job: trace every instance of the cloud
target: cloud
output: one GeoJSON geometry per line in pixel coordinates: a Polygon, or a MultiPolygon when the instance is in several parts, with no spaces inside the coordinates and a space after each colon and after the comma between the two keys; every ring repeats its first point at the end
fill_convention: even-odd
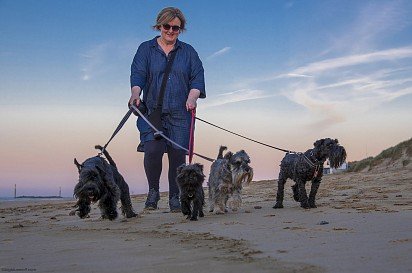
{"type": "Polygon", "coordinates": [[[393,48],[377,51],[372,51],[361,54],[349,54],[334,58],[328,58],[303,65],[282,73],[273,73],[266,76],[260,75],[254,78],[245,79],[235,84],[238,91],[228,92],[209,101],[208,107],[220,105],[245,100],[275,96],[266,90],[278,90],[277,94],[286,97],[292,102],[302,106],[311,113],[312,126],[319,128],[326,128],[334,124],[345,122],[348,118],[353,118],[383,104],[412,93],[412,46],[405,47],[393,48]],[[259,89],[250,88],[251,86],[258,87],[259,89]]]}
{"type": "Polygon", "coordinates": [[[208,108],[209,107],[221,106],[227,104],[239,102],[243,101],[259,99],[274,96],[273,94],[269,94],[266,92],[262,90],[244,89],[240,89],[242,90],[238,90],[217,95],[217,96],[209,98],[206,102],[202,102],[202,107],[208,108]]]}
{"type": "Polygon", "coordinates": [[[331,44],[324,50],[319,54],[324,55],[332,53],[350,54],[368,51],[379,48],[379,44],[393,38],[397,34],[411,25],[412,21],[409,14],[409,8],[405,1],[371,1],[365,3],[359,10],[357,15],[353,18],[352,22],[345,25],[341,30],[342,31],[331,36],[331,44]]]}
{"type": "MultiPolygon", "coordinates": [[[[405,1],[393,1],[375,2],[363,3],[353,19],[341,25],[330,35],[331,39],[329,43],[324,43],[324,48],[319,48],[319,54],[315,52],[308,57],[311,61],[307,63],[302,62],[301,58],[297,60],[290,59],[289,63],[300,63],[300,65],[278,71],[273,71],[266,74],[258,74],[252,77],[237,79],[231,86],[235,91],[213,98],[209,97],[208,107],[258,98],[266,98],[272,96],[274,92],[305,108],[310,114],[311,126],[326,128],[334,124],[344,122],[349,119],[354,119],[367,112],[395,99],[412,94],[412,45],[408,44],[396,47],[387,47],[391,41],[396,41],[399,45],[403,40],[404,30],[411,26],[412,20],[408,17],[409,9],[405,8],[405,1]]],[[[219,54],[220,50],[208,58],[219,54]]]]}
{"type": "Polygon", "coordinates": [[[102,43],[92,47],[84,53],[80,53],[79,56],[82,57],[82,61],[81,76],[82,80],[87,81],[102,73],[104,70],[105,65],[104,64],[108,56],[110,47],[111,47],[109,43],[102,43]]]}
{"type": "Polygon", "coordinates": [[[117,64],[120,66],[125,67],[129,65],[136,50],[140,42],[135,39],[124,39],[116,42],[110,41],[106,41],[91,46],[86,50],[77,55],[81,57],[80,71],[82,80],[87,81],[98,77],[103,79],[102,75],[113,74],[117,64]]]}
{"type": "Polygon", "coordinates": [[[353,43],[352,44],[352,50],[361,50],[373,48],[379,41],[384,40],[388,37],[400,31],[406,27],[411,23],[408,12],[408,8],[405,9],[404,1],[392,1],[374,2],[372,1],[364,6],[360,11],[356,20],[355,20],[353,28],[354,32],[350,34],[348,32],[347,37],[353,34],[352,39],[353,43]]]}
{"type": "Polygon", "coordinates": [[[215,52],[206,58],[208,60],[212,59],[216,57],[224,54],[231,50],[231,47],[224,47],[224,48],[216,52],[215,52]]]}
{"type": "Polygon", "coordinates": [[[298,78],[302,77],[305,78],[309,78],[313,76],[300,74],[293,73],[289,73],[284,76],[290,77],[294,77],[298,78]]]}
{"type": "Polygon", "coordinates": [[[412,47],[407,47],[397,48],[385,50],[362,54],[358,54],[352,55],[315,62],[305,66],[296,69],[289,74],[314,74],[322,72],[326,70],[338,69],[344,67],[352,66],[371,63],[375,62],[386,61],[394,61],[399,59],[412,58],[412,47]]]}
{"type": "Polygon", "coordinates": [[[412,82],[410,60],[412,56],[412,47],[402,47],[361,54],[350,55],[314,62],[297,68],[290,72],[282,75],[290,75],[299,74],[309,75],[313,77],[291,77],[282,94],[292,101],[303,106],[310,111],[319,122],[337,123],[345,121],[350,116],[356,116],[382,104],[405,95],[412,94],[412,82]]]}
{"type": "Polygon", "coordinates": [[[201,104],[205,107],[211,107],[244,101],[272,97],[276,95],[284,96],[294,103],[301,105],[312,114],[313,126],[324,124],[324,128],[334,124],[343,122],[352,116],[356,116],[382,104],[405,95],[412,94],[412,67],[410,61],[412,57],[412,46],[393,48],[377,51],[366,52],[362,54],[349,54],[334,58],[329,58],[306,64],[283,73],[274,73],[268,76],[260,75],[254,78],[244,79],[236,84],[235,91],[221,94],[213,98],[209,97],[208,102],[201,104]],[[276,94],[272,93],[274,89],[279,91],[276,94]]]}

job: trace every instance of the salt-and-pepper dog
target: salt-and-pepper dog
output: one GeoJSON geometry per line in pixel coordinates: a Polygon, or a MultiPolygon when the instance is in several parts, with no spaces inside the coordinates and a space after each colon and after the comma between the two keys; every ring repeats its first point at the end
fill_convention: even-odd
{"type": "Polygon", "coordinates": [[[231,152],[227,152],[223,157],[223,153],[227,148],[221,145],[217,159],[212,164],[208,182],[209,194],[210,212],[214,212],[216,214],[224,214],[226,211],[226,206],[230,196],[232,199],[228,206],[235,212],[241,205],[242,201],[241,197],[242,185],[243,183],[248,184],[253,180],[253,168],[249,166],[250,159],[247,153],[243,150],[239,151],[234,154],[231,152]]]}
{"type": "Polygon", "coordinates": [[[340,146],[337,139],[326,138],[318,140],[314,144],[314,148],[308,150],[304,153],[287,153],[281,162],[280,167],[280,171],[278,181],[278,186],[275,206],[272,208],[283,208],[284,188],[287,178],[292,179],[295,183],[292,187],[294,200],[300,203],[301,208],[316,208],[315,199],[323,174],[323,166],[326,159],[329,159],[331,168],[338,168],[346,161],[346,152],[343,146],[340,146]],[[308,198],[305,187],[306,182],[311,180],[312,184],[308,198]]]}
{"type": "MultiPolygon", "coordinates": [[[[119,172],[115,163],[107,151],[103,149],[103,153],[107,160],[107,161],[99,155],[94,157],[89,158],[81,164],[75,158],[74,162],[78,169],[79,173],[79,180],[74,189],[74,196],[78,199],[75,208],[76,206],[77,215],[81,218],[87,217],[91,209],[91,204],[100,201],[98,205],[101,211],[102,218],[105,219],[113,220],[118,217],[117,208],[117,204],[120,199],[122,207],[121,205],[122,214],[129,218],[138,216],[133,209],[130,197],[128,184],[127,184],[122,176],[119,172]]],[[[102,151],[102,147],[96,144],[95,148],[102,151]]]]}
{"type": "Polygon", "coordinates": [[[203,165],[197,163],[193,164],[184,164],[178,167],[177,172],[177,176],[176,180],[179,188],[180,193],[180,197],[181,207],[183,215],[187,215],[187,219],[189,219],[192,221],[196,221],[198,217],[204,217],[203,208],[205,201],[203,186],[202,185],[204,181],[205,176],[203,173],[203,165]]]}

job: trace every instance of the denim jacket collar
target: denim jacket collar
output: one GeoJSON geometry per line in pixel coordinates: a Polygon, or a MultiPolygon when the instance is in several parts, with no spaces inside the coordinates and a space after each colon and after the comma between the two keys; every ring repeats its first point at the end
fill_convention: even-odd
{"type": "MultiPolygon", "coordinates": [[[[154,47],[156,48],[160,45],[157,42],[157,38],[161,37],[159,36],[157,36],[153,39],[152,39],[150,43],[151,47],[154,47]]],[[[181,44],[182,42],[178,39],[177,39],[173,50],[174,50],[182,46],[181,44]]]]}

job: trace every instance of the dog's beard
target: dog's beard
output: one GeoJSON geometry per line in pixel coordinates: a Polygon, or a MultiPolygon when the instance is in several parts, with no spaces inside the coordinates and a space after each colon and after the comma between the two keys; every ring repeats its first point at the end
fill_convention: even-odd
{"type": "Polygon", "coordinates": [[[185,193],[185,194],[189,199],[193,199],[196,194],[195,190],[193,189],[189,189],[191,190],[187,190],[185,193]]]}
{"type": "Polygon", "coordinates": [[[247,185],[252,181],[253,177],[253,169],[250,167],[249,166],[247,171],[243,169],[239,169],[236,171],[232,172],[232,180],[235,186],[235,187],[240,188],[243,184],[247,185]]]}
{"type": "Polygon", "coordinates": [[[100,194],[98,193],[86,193],[82,195],[82,198],[86,200],[87,200],[92,203],[96,203],[100,198],[100,194]]]}
{"type": "Polygon", "coordinates": [[[98,198],[97,196],[93,194],[89,194],[88,196],[88,200],[89,198],[90,202],[95,203],[99,200],[99,196],[98,198]]]}
{"type": "Polygon", "coordinates": [[[202,180],[190,180],[186,183],[181,184],[181,188],[182,192],[187,198],[192,199],[196,198],[197,195],[202,186],[202,180]]]}
{"type": "Polygon", "coordinates": [[[334,146],[330,152],[329,156],[330,166],[333,168],[337,168],[339,167],[345,162],[346,158],[346,152],[343,146],[334,146]]]}
{"type": "Polygon", "coordinates": [[[253,168],[249,167],[249,168],[248,172],[244,175],[244,183],[247,185],[249,185],[253,178],[253,168]]]}
{"type": "Polygon", "coordinates": [[[93,203],[97,202],[100,198],[100,190],[94,186],[92,187],[88,186],[88,187],[89,188],[85,189],[87,184],[84,186],[75,193],[75,196],[80,199],[86,200],[89,202],[93,203]]]}

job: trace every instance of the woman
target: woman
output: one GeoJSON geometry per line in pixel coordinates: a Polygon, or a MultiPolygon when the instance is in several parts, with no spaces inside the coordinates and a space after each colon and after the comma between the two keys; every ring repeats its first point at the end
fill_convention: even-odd
{"type": "MultiPolygon", "coordinates": [[[[163,128],[159,128],[168,138],[188,149],[191,117],[190,111],[197,107],[197,99],[206,97],[205,89],[204,74],[202,63],[193,47],[188,44],[178,40],[179,33],[185,31],[186,19],[179,9],[172,7],[163,9],[158,15],[153,29],[160,31],[160,35],[151,40],[142,43],[137,50],[131,66],[131,96],[128,104],[134,103],[137,107],[141,103],[140,96],[143,91],[143,99],[148,109],[148,114],[152,113],[155,108],[167,62],[172,52],[176,51],[175,56],[167,82],[163,99],[161,122],[163,128]]],[[[169,183],[169,207],[172,212],[180,212],[179,191],[176,182],[176,173],[177,167],[185,163],[186,152],[163,139],[155,139],[153,131],[142,118],[138,118],[137,125],[140,132],[140,138],[144,148],[144,167],[148,182],[149,190],[144,209],[157,209],[157,204],[160,198],[159,191],[159,184],[162,168],[162,160],[164,152],[167,152],[169,163],[168,177],[169,183]]]]}

